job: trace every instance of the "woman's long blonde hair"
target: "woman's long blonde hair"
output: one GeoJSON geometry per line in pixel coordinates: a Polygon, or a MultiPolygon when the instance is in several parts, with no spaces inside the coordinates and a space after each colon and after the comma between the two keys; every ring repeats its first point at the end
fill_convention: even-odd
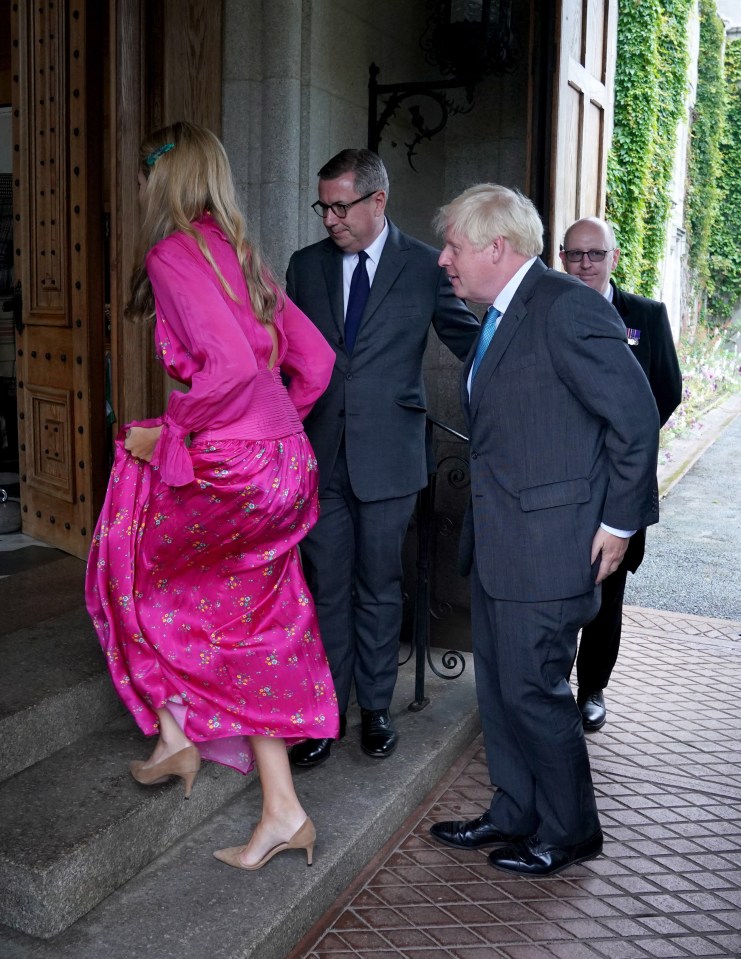
{"type": "Polygon", "coordinates": [[[207,129],[185,121],[180,121],[155,132],[145,139],[140,148],[140,169],[146,179],[143,196],[143,218],[137,262],[132,274],[130,297],[125,313],[133,318],[152,318],[155,310],[153,291],[146,271],[145,256],[156,243],[174,232],[183,232],[194,239],[229,297],[234,300],[238,299],[216,264],[200,231],[191,224],[206,212],[210,214],[234,247],[245,278],[251,305],[259,321],[266,324],[273,321],[278,299],[278,284],[256,248],[246,239],[244,219],[239,209],[232,175],[226,152],[217,137],[207,129]]]}

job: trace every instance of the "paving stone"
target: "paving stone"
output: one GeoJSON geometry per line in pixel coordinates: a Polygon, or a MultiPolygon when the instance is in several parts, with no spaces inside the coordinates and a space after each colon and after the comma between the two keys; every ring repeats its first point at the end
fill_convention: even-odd
{"type": "MultiPolygon", "coordinates": [[[[306,937],[286,959],[305,959],[327,943],[326,936],[340,929],[344,912],[351,909],[379,933],[393,922],[394,936],[354,939],[355,959],[418,959],[429,954],[420,933],[444,947],[447,959],[506,957],[510,959],[636,959],[691,956],[738,957],[741,953],[741,866],[741,772],[738,761],[741,721],[736,713],[721,737],[708,716],[741,685],[740,624],[706,623],[686,614],[630,609],[631,630],[622,642],[620,675],[610,683],[607,726],[587,740],[606,841],[604,856],[545,880],[505,877],[487,867],[486,850],[457,850],[435,843],[428,834],[431,823],[448,818],[471,818],[487,807],[491,794],[482,742],[478,740],[412,815],[367,871],[358,876],[349,899],[340,898],[333,908],[339,918],[306,937]],[[380,898],[383,926],[373,923],[380,898]],[[699,636],[708,643],[699,647],[687,642],[699,636]],[[654,716],[662,716],[659,732],[654,716]]],[[[338,959],[339,952],[326,951],[326,956],[338,959]]]]}

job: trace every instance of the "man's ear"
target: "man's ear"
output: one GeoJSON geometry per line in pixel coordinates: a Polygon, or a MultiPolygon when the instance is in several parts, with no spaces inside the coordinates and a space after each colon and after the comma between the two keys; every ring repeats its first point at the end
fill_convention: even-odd
{"type": "Polygon", "coordinates": [[[614,271],[617,266],[620,256],[620,252],[621,252],[619,248],[615,248],[612,255],[612,263],[611,272],[614,271]]]}

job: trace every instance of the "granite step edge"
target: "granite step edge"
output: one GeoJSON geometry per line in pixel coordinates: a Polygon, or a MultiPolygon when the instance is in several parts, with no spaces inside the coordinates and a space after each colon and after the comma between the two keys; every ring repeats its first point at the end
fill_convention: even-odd
{"type": "Polygon", "coordinates": [[[205,762],[188,802],[179,779],[157,788],[141,787],[132,780],[127,770],[130,759],[146,757],[149,747],[127,719],[105,730],[85,737],[0,784],[0,821],[4,822],[0,847],[0,922],[33,936],[47,938],[57,935],[143,869],[150,862],[245,787],[245,776],[224,767],[205,762]]]}

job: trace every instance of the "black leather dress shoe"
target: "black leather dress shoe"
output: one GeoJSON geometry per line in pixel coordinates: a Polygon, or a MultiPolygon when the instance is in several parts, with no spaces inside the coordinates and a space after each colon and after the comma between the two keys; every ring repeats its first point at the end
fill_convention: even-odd
{"type": "Polygon", "coordinates": [[[291,764],[297,767],[314,767],[319,765],[326,761],[330,755],[333,740],[328,738],[322,738],[320,739],[308,739],[296,745],[290,750],[289,757],[291,764]]]}
{"type": "Polygon", "coordinates": [[[605,725],[606,719],[606,708],[602,689],[590,693],[586,693],[583,695],[577,695],[577,704],[581,712],[583,728],[586,732],[592,732],[597,731],[605,725]]]}
{"type": "Polygon", "coordinates": [[[361,748],[366,754],[376,758],[384,758],[390,755],[396,748],[398,737],[392,726],[388,709],[370,710],[361,709],[361,748]]]}
{"type": "Polygon", "coordinates": [[[441,842],[454,847],[468,849],[475,849],[490,845],[512,844],[518,841],[521,837],[504,834],[493,826],[484,814],[477,818],[469,821],[446,821],[433,824],[430,828],[431,836],[441,842]]]}
{"type": "MultiPolygon", "coordinates": [[[[311,768],[319,765],[329,758],[332,744],[334,740],[327,738],[308,739],[294,746],[289,753],[289,759],[292,765],[302,768],[311,768]]],[[[345,737],[346,727],[346,715],[340,714],[339,739],[345,737]]]]}
{"type": "Polygon", "coordinates": [[[544,876],[556,874],[570,866],[596,857],[601,854],[603,846],[603,836],[601,830],[588,839],[576,845],[564,847],[547,844],[538,840],[537,836],[530,837],[519,842],[493,851],[488,857],[491,866],[502,871],[533,877],[544,876]]]}

